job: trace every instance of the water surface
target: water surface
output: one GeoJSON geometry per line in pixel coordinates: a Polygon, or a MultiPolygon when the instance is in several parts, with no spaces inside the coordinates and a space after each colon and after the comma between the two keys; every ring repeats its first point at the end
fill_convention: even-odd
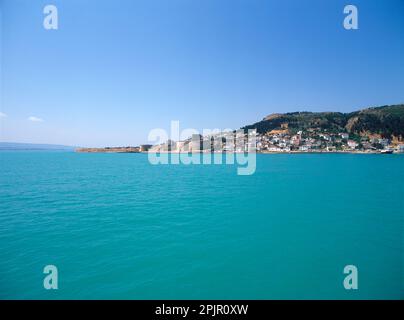
{"type": "Polygon", "coordinates": [[[326,299],[403,298],[404,196],[404,155],[298,154],[257,155],[257,172],[251,176],[238,176],[233,165],[150,165],[145,154],[81,154],[70,152],[0,152],[0,298],[15,299],[232,299],[326,299]],[[359,290],[348,291],[343,288],[343,267],[349,264],[357,265],[359,272],[359,290]],[[43,267],[50,264],[57,265],[59,272],[59,290],[43,289],[43,267]]]}

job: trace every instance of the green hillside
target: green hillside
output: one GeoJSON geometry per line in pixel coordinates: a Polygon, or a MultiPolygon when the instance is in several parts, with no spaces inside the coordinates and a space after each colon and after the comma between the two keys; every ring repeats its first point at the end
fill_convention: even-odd
{"type": "Polygon", "coordinates": [[[394,136],[401,140],[404,139],[404,104],[399,105],[385,106],[365,109],[350,113],[326,112],[297,112],[281,114],[275,114],[267,116],[261,121],[244,127],[244,129],[250,129],[255,128],[261,134],[274,130],[288,129],[292,133],[302,130],[310,130],[333,132],[347,132],[361,135],[378,134],[385,138],[391,138],[394,136]]]}

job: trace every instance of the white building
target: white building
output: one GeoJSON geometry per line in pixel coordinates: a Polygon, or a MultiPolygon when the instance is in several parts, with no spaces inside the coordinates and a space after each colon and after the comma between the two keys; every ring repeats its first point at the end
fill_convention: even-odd
{"type": "Polygon", "coordinates": [[[355,149],[358,145],[358,143],[352,140],[348,140],[348,141],[347,143],[350,148],[355,149]]]}
{"type": "Polygon", "coordinates": [[[381,145],[385,147],[389,145],[389,139],[378,139],[378,141],[381,145]]]}

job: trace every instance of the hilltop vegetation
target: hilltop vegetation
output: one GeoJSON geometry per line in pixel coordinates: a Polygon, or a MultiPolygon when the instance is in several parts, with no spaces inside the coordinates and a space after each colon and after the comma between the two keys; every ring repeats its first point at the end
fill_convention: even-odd
{"type": "Polygon", "coordinates": [[[333,133],[340,132],[345,132],[361,136],[369,136],[376,135],[383,138],[396,139],[400,141],[404,141],[404,104],[399,105],[385,106],[365,109],[350,113],[328,112],[297,112],[281,114],[275,114],[267,116],[261,121],[244,127],[243,129],[251,129],[255,128],[259,134],[264,134],[275,130],[283,130],[293,134],[301,130],[303,131],[308,130],[333,133]]]}

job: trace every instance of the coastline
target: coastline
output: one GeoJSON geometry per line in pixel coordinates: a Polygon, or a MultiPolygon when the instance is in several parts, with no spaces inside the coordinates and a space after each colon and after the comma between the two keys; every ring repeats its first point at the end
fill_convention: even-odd
{"type": "Polygon", "coordinates": [[[381,151],[356,151],[352,150],[342,151],[324,151],[320,150],[314,151],[298,151],[300,150],[292,151],[268,151],[246,152],[199,152],[167,151],[163,151],[155,152],[147,151],[133,150],[136,148],[80,148],[73,151],[79,153],[137,153],[146,154],[150,153],[163,154],[190,154],[188,155],[197,154],[237,154],[244,153],[267,154],[363,154],[379,154],[383,155],[388,154],[404,154],[404,153],[395,151],[390,153],[386,153],[381,151]]]}

